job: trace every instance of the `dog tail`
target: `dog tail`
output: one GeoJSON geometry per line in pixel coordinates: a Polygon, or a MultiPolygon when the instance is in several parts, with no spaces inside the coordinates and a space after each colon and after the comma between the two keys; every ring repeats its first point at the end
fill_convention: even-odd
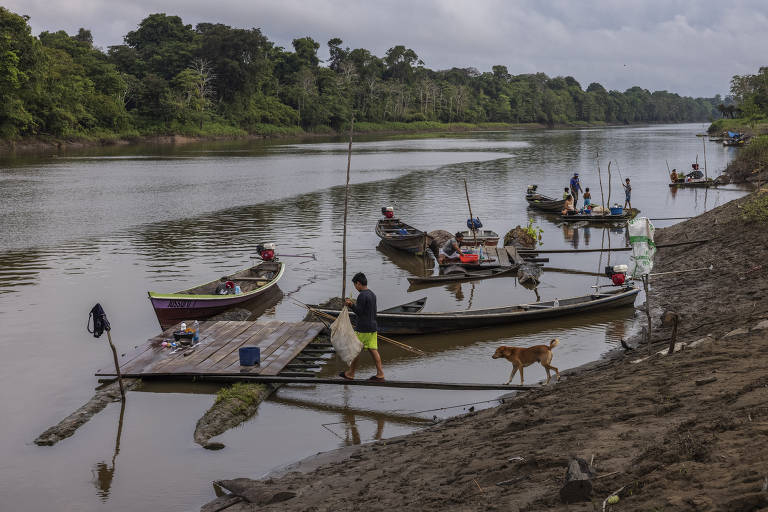
{"type": "Polygon", "coordinates": [[[550,343],[549,348],[551,350],[557,346],[558,346],[559,342],[559,339],[557,338],[553,338],[550,343]]]}

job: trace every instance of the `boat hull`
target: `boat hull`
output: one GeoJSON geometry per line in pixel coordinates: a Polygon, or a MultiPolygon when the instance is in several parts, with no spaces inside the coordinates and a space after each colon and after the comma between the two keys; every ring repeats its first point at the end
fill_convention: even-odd
{"type": "Polygon", "coordinates": [[[469,247],[484,246],[493,247],[497,246],[500,238],[498,234],[489,230],[482,230],[477,233],[475,237],[470,231],[462,231],[463,237],[461,245],[469,247]]]}
{"type": "Polygon", "coordinates": [[[565,200],[559,200],[538,194],[528,195],[527,194],[526,199],[531,208],[547,212],[561,212],[563,209],[565,204],[565,200]]]}
{"type": "MultiPolygon", "coordinates": [[[[383,312],[377,313],[377,324],[380,332],[384,334],[428,334],[440,332],[481,328],[531,321],[544,320],[556,317],[615,308],[633,305],[639,290],[633,287],[627,287],[615,292],[560,300],[559,306],[555,307],[551,301],[524,305],[456,312],[426,313],[410,313],[390,314],[383,312]]],[[[337,315],[337,310],[322,310],[328,314],[337,315]]],[[[354,315],[350,314],[353,323],[355,322],[354,315]]]]}
{"type": "Polygon", "coordinates": [[[384,244],[395,249],[418,255],[425,253],[427,246],[427,234],[395,219],[389,219],[385,220],[380,220],[377,224],[376,229],[376,233],[384,244]],[[410,232],[408,235],[400,235],[390,232],[394,228],[401,226],[410,232]]]}

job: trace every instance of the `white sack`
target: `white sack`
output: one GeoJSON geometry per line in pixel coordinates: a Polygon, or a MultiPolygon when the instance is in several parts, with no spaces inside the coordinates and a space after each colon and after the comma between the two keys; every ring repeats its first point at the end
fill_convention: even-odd
{"type": "Polygon", "coordinates": [[[656,251],[656,247],[654,241],[654,234],[655,228],[646,217],[640,217],[634,219],[628,223],[629,236],[632,247],[632,257],[633,263],[631,271],[631,275],[636,278],[650,273],[653,267],[653,259],[656,251]]]}
{"type": "Polygon", "coordinates": [[[348,308],[345,304],[336,320],[330,325],[331,333],[331,342],[338,356],[348,365],[356,358],[363,349],[363,345],[359,340],[350,321],[348,308]]]}

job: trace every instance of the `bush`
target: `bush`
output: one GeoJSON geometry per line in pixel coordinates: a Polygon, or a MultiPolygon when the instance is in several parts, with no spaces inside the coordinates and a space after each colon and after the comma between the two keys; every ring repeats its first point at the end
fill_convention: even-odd
{"type": "Polygon", "coordinates": [[[768,224],[768,191],[763,190],[761,189],[751,198],[744,203],[741,208],[742,212],[742,216],[745,220],[768,224]]]}

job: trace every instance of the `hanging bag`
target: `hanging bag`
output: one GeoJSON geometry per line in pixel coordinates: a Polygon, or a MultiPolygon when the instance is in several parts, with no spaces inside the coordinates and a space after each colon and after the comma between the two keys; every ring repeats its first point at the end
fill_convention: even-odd
{"type": "Polygon", "coordinates": [[[335,350],[337,355],[348,365],[359,355],[363,348],[362,344],[358,339],[350,320],[347,306],[345,305],[342,309],[337,318],[330,326],[331,332],[331,343],[335,350]]]}

